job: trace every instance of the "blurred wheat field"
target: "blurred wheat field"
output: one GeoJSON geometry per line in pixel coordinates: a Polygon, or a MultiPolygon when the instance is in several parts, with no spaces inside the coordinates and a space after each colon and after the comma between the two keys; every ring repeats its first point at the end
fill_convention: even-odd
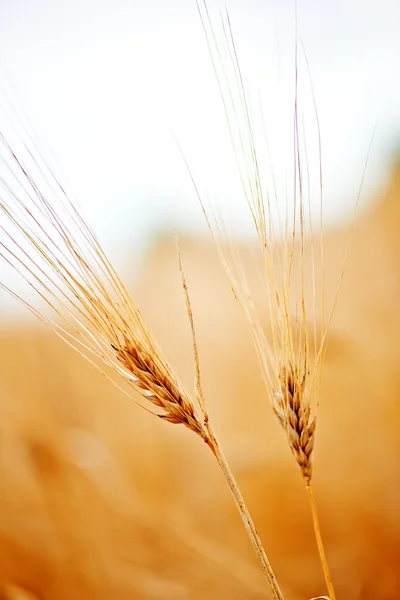
{"type": "MultiPolygon", "coordinates": [[[[110,384],[107,379],[51,333],[35,324],[2,323],[1,342],[0,385],[2,416],[0,427],[0,473],[2,494],[0,500],[0,597],[9,600],[29,599],[182,598],[263,598],[267,595],[263,578],[227,489],[206,448],[183,427],[171,427],[142,411],[110,384]]],[[[400,296],[400,169],[397,164],[387,187],[368,210],[358,215],[345,276],[328,338],[323,370],[314,480],[323,534],[338,597],[349,599],[396,599],[400,597],[400,409],[400,318],[398,309],[400,296]]],[[[234,301],[213,245],[205,240],[188,238],[180,242],[197,326],[205,392],[212,417],[287,599],[307,599],[324,591],[324,585],[303,484],[283,436],[270,409],[246,323],[234,301]]],[[[135,299],[169,359],[187,387],[193,389],[193,366],[190,331],[183,301],[174,239],[156,240],[143,265],[139,279],[131,284],[135,299]]],[[[348,237],[348,227],[327,232],[324,239],[327,303],[333,301],[348,237]]],[[[251,248],[241,249],[251,279],[251,248]]]]}

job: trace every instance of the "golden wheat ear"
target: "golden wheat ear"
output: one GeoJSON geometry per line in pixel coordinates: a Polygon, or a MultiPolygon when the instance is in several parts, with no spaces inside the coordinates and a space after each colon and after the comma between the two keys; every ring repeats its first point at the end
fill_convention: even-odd
{"type": "Polygon", "coordinates": [[[184,425],[205,441],[216,459],[233,495],[241,517],[275,600],[283,600],[283,596],[251,517],[209,420],[201,388],[199,361],[192,314],[186,282],[179,253],[183,290],[192,331],[195,354],[197,402],[187,393],[164,358],[140,312],[103,250],[96,237],[40,155],[36,155],[25,146],[26,153],[22,156],[15,151],[0,132],[0,156],[3,174],[0,178],[0,211],[3,217],[0,228],[5,240],[0,244],[0,256],[19,273],[56,314],[58,320],[53,320],[4,284],[0,286],[22,302],[69,344],[98,366],[109,367],[117,379],[110,376],[114,382],[122,381],[141,395],[146,402],[142,407],[168,423],[184,425]]]}
{"type": "Polygon", "coordinates": [[[217,220],[212,212],[206,211],[195,183],[195,188],[232,288],[248,320],[266,386],[266,395],[285,432],[289,446],[299,466],[309,497],[318,549],[330,599],[335,600],[335,595],[322,540],[311,482],[321,371],[325,348],[326,333],[333,311],[325,326],[322,212],[322,175],[321,140],[317,110],[310,77],[310,84],[318,133],[320,213],[318,242],[314,244],[314,235],[311,214],[310,188],[307,184],[310,169],[305,141],[304,123],[299,123],[299,100],[297,90],[298,70],[297,37],[295,47],[295,81],[293,155],[294,159],[292,200],[286,199],[286,213],[283,220],[274,178],[272,191],[268,187],[270,178],[262,171],[270,155],[266,135],[262,145],[242,72],[229,17],[222,17],[222,39],[218,38],[205,2],[197,2],[220,91],[241,182],[244,200],[248,207],[258,241],[258,263],[265,289],[265,310],[269,319],[268,328],[263,327],[248,284],[245,270],[232,243],[227,243],[225,225],[217,220]],[[312,300],[305,298],[305,283],[310,272],[312,281],[312,300]],[[320,290],[316,290],[315,279],[317,257],[321,263],[320,290]],[[320,339],[316,335],[316,320],[317,304],[320,310],[321,328],[320,339]],[[310,230],[311,252],[306,254],[306,228],[310,230]],[[274,213],[278,215],[278,225],[274,224],[274,213]],[[312,412],[312,399],[317,408],[312,412]],[[311,362],[311,347],[315,355],[311,362]]]}
{"type": "MultiPolygon", "coordinates": [[[[101,361],[116,371],[128,385],[141,394],[156,411],[152,411],[159,417],[176,424],[182,424],[204,438],[206,434],[191,399],[174,376],[135,304],[102,249],[94,234],[65,194],[61,186],[38,160],[29,154],[23,159],[16,154],[4,137],[0,134],[3,164],[8,170],[8,182],[14,178],[13,188],[3,178],[0,208],[7,224],[0,224],[5,239],[0,248],[0,254],[50,306],[62,320],[60,325],[43,314],[38,315],[69,343],[88,356],[101,361]],[[35,182],[31,167],[42,176],[42,186],[35,182]]],[[[34,313],[39,313],[31,306],[34,313]]]]}
{"type": "Polygon", "coordinates": [[[314,446],[315,437],[316,417],[311,417],[311,408],[309,403],[304,397],[304,379],[300,378],[294,367],[290,363],[288,367],[282,367],[279,377],[281,384],[281,392],[275,392],[275,399],[274,410],[282,426],[286,432],[290,447],[299,465],[304,479],[307,485],[310,484],[312,476],[312,454],[314,446]]]}

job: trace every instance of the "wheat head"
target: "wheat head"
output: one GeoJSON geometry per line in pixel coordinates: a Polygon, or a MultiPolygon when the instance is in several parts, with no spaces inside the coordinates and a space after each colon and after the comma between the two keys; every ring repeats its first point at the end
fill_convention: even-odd
{"type": "Polygon", "coordinates": [[[192,330],[196,369],[196,404],[180,383],[165,359],[134,301],[108,259],[95,235],[41,156],[32,152],[25,144],[22,151],[15,150],[0,131],[0,156],[5,176],[0,178],[0,212],[5,220],[0,225],[6,243],[0,242],[0,256],[19,273],[56,314],[57,319],[53,319],[1,282],[0,286],[26,305],[33,313],[68,343],[99,368],[120,388],[119,381],[138,392],[147,401],[142,407],[163,420],[175,424],[182,424],[199,436],[210,448],[227,482],[275,600],[283,600],[283,596],[249,512],[208,418],[201,388],[199,362],[192,314],[186,282],[181,265],[182,281],[187,310],[192,330]]]}
{"type": "Polygon", "coordinates": [[[298,371],[293,365],[289,364],[289,367],[282,367],[279,377],[281,385],[281,391],[274,394],[275,401],[274,406],[274,410],[280,422],[286,433],[290,447],[301,469],[302,474],[307,485],[310,484],[312,476],[312,454],[314,446],[316,422],[315,417],[311,417],[311,409],[310,404],[304,394],[305,376],[300,377],[298,371]]]}

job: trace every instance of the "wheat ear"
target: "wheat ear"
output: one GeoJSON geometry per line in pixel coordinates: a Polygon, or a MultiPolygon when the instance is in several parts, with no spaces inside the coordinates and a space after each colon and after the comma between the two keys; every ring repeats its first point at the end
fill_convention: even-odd
{"type": "Polygon", "coordinates": [[[289,363],[289,367],[282,367],[279,376],[281,387],[280,392],[274,392],[273,409],[286,433],[290,448],[301,470],[309,499],[313,522],[314,531],[321,563],[330,598],[330,600],[335,600],[335,593],[321,533],[316,503],[311,483],[312,477],[312,456],[314,447],[316,423],[316,416],[311,416],[311,406],[305,392],[306,375],[299,376],[299,371],[289,363]]]}
{"type": "MultiPolygon", "coordinates": [[[[319,389],[326,330],[324,323],[324,289],[322,223],[322,184],[321,149],[318,114],[314,109],[318,128],[320,189],[321,193],[320,238],[321,270],[321,323],[322,339],[317,343],[315,316],[313,330],[315,361],[311,369],[308,310],[304,293],[305,269],[305,222],[308,215],[311,234],[311,270],[315,281],[314,239],[309,205],[304,200],[304,186],[302,174],[302,149],[307,157],[305,143],[303,149],[299,135],[297,81],[298,77],[297,38],[295,53],[294,160],[294,180],[293,205],[288,210],[283,223],[274,224],[273,208],[280,217],[280,209],[274,180],[273,191],[264,187],[266,179],[261,170],[262,163],[256,138],[257,131],[238,57],[228,13],[222,18],[222,42],[218,39],[205,1],[197,3],[220,91],[243,191],[260,244],[260,254],[272,339],[268,339],[263,329],[247,282],[246,273],[222,223],[206,210],[190,170],[189,172],[235,296],[245,312],[258,356],[271,405],[284,430],[291,450],[301,470],[309,498],[318,550],[330,600],[336,599],[323,544],[312,486],[312,462],[316,430],[316,413],[312,414],[310,397],[315,397],[318,406],[319,389]],[[294,320],[291,316],[290,302],[293,292],[296,296],[294,320]],[[281,251],[277,250],[277,240],[281,241],[281,251]],[[299,286],[301,291],[300,296],[295,292],[299,286]],[[296,246],[300,248],[296,259],[296,246]],[[298,342],[294,339],[299,331],[298,342]],[[289,220],[293,221],[290,231],[289,220]]],[[[312,310],[316,308],[316,292],[313,286],[312,310]]],[[[272,162],[266,140],[267,161],[272,162]]]]}
{"type": "MultiPolygon", "coordinates": [[[[233,495],[241,517],[271,589],[274,600],[283,600],[283,596],[249,512],[210,423],[201,390],[199,364],[193,320],[185,278],[181,267],[183,287],[195,344],[197,405],[184,389],[163,356],[140,312],[100,245],[95,235],[70,200],[65,191],[41,157],[29,151],[21,154],[14,150],[0,131],[0,152],[4,175],[0,180],[0,210],[5,220],[0,226],[5,242],[0,244],[0,256],[22,275],[26,281],[57,314],[61,323],[55,321],[31,305],[15,292],[0,282],[0,286],[22,302],[36,315],[68,343],[99,368],[108,367],[148,402],[142,407],[165,421],[183,425],[199,436],[210,448],[233,495]]],[[[117,384],[113,376],[107,375],[117,384]]]]}
{"type": "Polygon", "coordinates": [[[311,409],[309,403],[304,400],[304,386],[305,382],[304,378],[300,379],[298,374],[293,366],[290,363],[288,367],[282,367],[279,375],[279,379],[281,384],[281,391],[274,394],[275,402],[274,409],[282,426],[286,432],[290,447],[299,465],[304,479],[307,485],[311,482],[312,472],[312,463],[311,459],[314,446],[316,419],[311,417],[311,409]]]}

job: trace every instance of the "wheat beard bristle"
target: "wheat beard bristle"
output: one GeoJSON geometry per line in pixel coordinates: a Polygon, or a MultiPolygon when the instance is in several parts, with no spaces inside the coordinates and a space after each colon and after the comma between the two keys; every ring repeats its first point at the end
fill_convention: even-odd
{"type": "Polygon", "coordinates": [[[311,419],[311,410],[308,400],[304,400],[304,392],[305,380],[300,378],[291,364],[287,367],[282,367],[279,376],[281,391],[274,393],[274,410],[286,432],[290,447],[301,469],[304,479],[308,486],[312,477],[312,454],[314,446],[316,421],[315,417],[311,419]]]}
{"type": "Polygon", "coordinates": [[[163,364],[159,363],[138,343],[133,344],[130,340],[124,339],[124,345],[117,347],[113,345],[113,349],[116,351],[118,360],[123,363],[125,367],[135,377],[135,387],[154,405],[164,410],[165,414],[157,414],[158,417],[174,424],[183,424],[203,438],[208,438],[205,433],[204,428],[196,416],[194,406],[190,399],[183,394],[178,383],[173,378],[171,374],[163,364]]]}

